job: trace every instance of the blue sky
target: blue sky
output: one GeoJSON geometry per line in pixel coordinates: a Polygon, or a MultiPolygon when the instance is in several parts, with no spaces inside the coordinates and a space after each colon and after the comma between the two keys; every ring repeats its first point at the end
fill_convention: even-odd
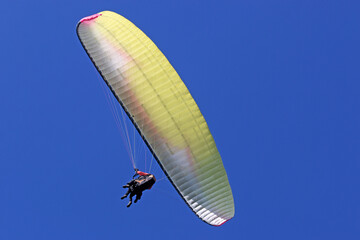
{"type": "MultiPolygon", "coordinates": [[[[21,239],[117,239],[147,237],[155,239],[360,239],[360,195],[359,191],[360,151],[360,96],[360,46],[360,4],[356,1],[151,1],[68,1],[22,1],[2,2],[1,33],[0,144],[0,239],[8,240],[21,239]],[[82,18],[103,10],[112,10],[128,18],[148,35],[164,53],[187,85],[206,119],[223,159],[234,195],[236,212],[233,220],[218,228],[208,226],[195,216],[166,180],[159,181],[151,191],[145,192],[142,200],[128,210],[120,197],[125,191],[120,187],[131,178],[132,171],[129,159],[99,81],[99,75],[83,50],[75,32],[77,22],[82,18]]],[[[155,175],[162,176],[160,170],[154,166],[155,175]]]]}

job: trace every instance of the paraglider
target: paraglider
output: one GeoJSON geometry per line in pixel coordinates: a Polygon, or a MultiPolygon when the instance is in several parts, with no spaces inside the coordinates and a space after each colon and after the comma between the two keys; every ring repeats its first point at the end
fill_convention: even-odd
{"type": "Polygon", "coordinates": [[[231,188],[218,150],[204,118],[187,88],[167,59],[157,47],[143,32],[127,19],[113,12],[106,11],[81,19],[77,26],[77,33],[83,47],[106,83],[130,119],[169,180],[186,203],[197,216],[207,223],[216,226],[221,225],[234,216],[234,203],[231,188]]]}
{"type": "Polygon", "coordinates": [[[120,199],[124,199],[130,194],[129,198],[129,202],[127,206],[128,207],[130,207],[132,203],[132,198],[135,194],[136,195],[136,199],[135,199],[134,203],[141,199],[142,193],[144,190],[151,189],[154,184],[155,184],[156,180],[155,176],[152,174],[147,173],[139,171],[138,169],[135,169],[135,175],[132,177],[138,176],[138,178],[137,179],[133,179],[125,185],[124,184],[123,188],[128,188],[128,190],[120,199]]]}

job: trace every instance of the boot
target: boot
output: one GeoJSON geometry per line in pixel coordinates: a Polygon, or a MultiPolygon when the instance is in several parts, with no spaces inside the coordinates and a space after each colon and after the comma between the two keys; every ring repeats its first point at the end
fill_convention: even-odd
{"type": "Polygon", "coordinates": [[[124,195],[120,198],[123,199],[124,199],[128,196],[126,195],[124,195]]]}
{"type": "Polygon", "coordinates": [[[129,201],[128,205],[127,203],[127,207],[130,207],[132,203],[132,201],[129,201]]]}
{"type": "Polygon", "coordinates": [[[121,187],[125,188],[129,188],[130,186],[128,185],[124,185],[121,187]]]}

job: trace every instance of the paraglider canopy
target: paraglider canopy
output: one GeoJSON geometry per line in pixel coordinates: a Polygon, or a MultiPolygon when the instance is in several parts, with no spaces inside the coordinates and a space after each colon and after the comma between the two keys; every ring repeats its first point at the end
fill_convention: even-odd
{"type": "Polygon", "coordinates": [[[156,46],[144,33],[128,20],[114,12],[106,11],[81,19],[77,27],[77,34],[84,48],[104,80],[135,126],[172,184],[194,213],[202,220],[214,226],[219,226],[234,216],[234,205],[232,193],[220,155],[205,120],[198,107],[185,85],[167,59],[156,46]]]}

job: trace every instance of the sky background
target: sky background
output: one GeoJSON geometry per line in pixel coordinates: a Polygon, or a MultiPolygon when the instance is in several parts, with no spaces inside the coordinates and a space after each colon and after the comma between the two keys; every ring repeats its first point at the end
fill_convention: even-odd
{"type": "MultiPolygon", "coordinates": [[[[1,86],[0,98],[0,240],[124,239],[260,239],[287,239],[360,239],[360,99],[359,95],[360,85],[360,5],[359,1],[318,1],[314,0],[294,1],[140,1],[104,0],[20,1],[2,1],[0,51],[1,86]],[[142,200],[127,210],[125,201],[119,199],[125,193],[121,186],[130,179],[133,173],[130,162],[101,86],[99,76],[76,36],[76,24],[81,18],[105,10],[110,10],[125,16],[147,34],[158,46],[176,69],[194,97],[207,121],[223,160],[233,192],[235,204],[235,218],[218,228],[205,224],[194,215],[166,179],[159,180],[151,191],[145,191],[142,200]]],[[[164,175],[155,165],[153,171],[159,179],[164,175]]]]}

